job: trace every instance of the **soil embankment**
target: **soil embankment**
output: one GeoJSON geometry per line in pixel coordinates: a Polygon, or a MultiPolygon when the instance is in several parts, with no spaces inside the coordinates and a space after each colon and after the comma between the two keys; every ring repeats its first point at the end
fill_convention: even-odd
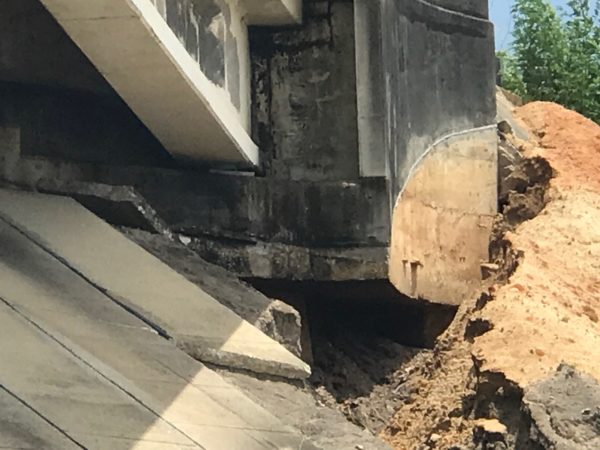
{"type": "Polygon", "coordinates": [[[581,449],[600,449],[600,408],[593,401],[600,389],[600,284],[600,126],[558,105],[538,102],[519,107],[514,114],[530,128],[531,141],[524,142],[509,134],[504,137],[507,145],[518,150],[525,159],[513,168],[521,177],[502,205],[505,214],[491,246],[493,262],[490,266],[495,273],[481,297],[463,305],[449,329],[439,340],[434,352],[407,381],[413,394],[400,408],[382,435],[397,450],[430,449],[509,449],[514,450],[581,449]],[[564,400],[568,405],[553,404],[564,400]]]}

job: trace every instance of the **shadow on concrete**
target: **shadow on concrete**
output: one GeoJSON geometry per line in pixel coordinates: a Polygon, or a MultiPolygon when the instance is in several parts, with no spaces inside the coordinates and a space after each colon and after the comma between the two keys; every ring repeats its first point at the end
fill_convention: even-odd
{"type": "MultiPolygon", "coordinates": [[[[173,342],[161,337],[145,323],[128,312],[13,226],[1,220],[0,225],[0,354],[4,362],[0,367],[0,383],[3,393],[11,398],[12,417],[30,417],[31,422],[18,424],[25,432],[15,436],[14,426],[0,420],[0,445],[38,448],[166,448],[256,449],[269,448],[314,448],[304,438],[254,403],[216,374],[178,349],[173,342]]],[[[86,236],[70,235],[70,239],[84,244],[86,236]]]]}

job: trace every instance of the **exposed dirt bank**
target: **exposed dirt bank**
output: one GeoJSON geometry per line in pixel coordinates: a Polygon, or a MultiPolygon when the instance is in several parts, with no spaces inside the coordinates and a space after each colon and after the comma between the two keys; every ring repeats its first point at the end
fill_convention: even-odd
{"type": "Polygon", "coordinates": [[[600,127],[576,113],[551,103],[532,103],[517,110],[517,114],[532,130],[539,140],[539,146],[521,143],[521,148],[526,157],[540,156],[547,160],[556,172],[547,195],[547,207],[534,219],[526,222],[507,235],[513,246],[523,253],[519,267],[506,286],[501,287],[480,315],[492,322],[493,330],[476,340],[474,351],[483,371],[499,371],[522,387],[549,376],[561,362],[566,362],[600,380],[600,127]]]}
{"type": "Polygon", "coordinates": [[[453,324],[441,338],[428,360],[417,367],[409,380],[411,396],[400,408],[382,435],[397,450],[431,449],[532,450],[559,449],[597,449],[600,432],[598,404],[592,404],[600,389],[600,309],[600,126],[555,104],[533,103],[518,109],[515,114],[530,127],[532,142],[521,142],[512,135],[505,138],[528,159],[529,168],[537,166],[539,170],[520,170],[526,176],[506,198],[504,209],[506,220],[499,222],[497,235],[491,245],[492,255],[500,268],[481,297],[462,305],[453,324]],[[545,176],[545,160],[552,166],[554,177],[549,183],[545,176]]]}

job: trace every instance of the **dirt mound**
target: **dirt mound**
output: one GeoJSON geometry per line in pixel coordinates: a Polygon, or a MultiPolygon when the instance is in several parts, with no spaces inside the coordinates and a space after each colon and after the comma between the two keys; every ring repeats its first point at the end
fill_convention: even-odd
{"type": "Polygon", "coordinates": [[[534,102],[517,109],[516,116],[529,126],[537,138],[542,155],[558,173],[554,185],[569,189],[589,189],[600,193],[600,126],[588,119],[575,112],[553,103],[541,102],[534,102]]]}
{"type": "MultiPolygon", "coordinates": [[[[529,176],[515,185],[520,187],[509,194],[503,208],[509,220],[500,221],[491,248],[495,262],[510,277],[493,279],[482,297],[463,304],[454,323],[440,340],[429,363],[417,370],[409,382],[417,387],[413,396],[402,405],[382,436],[397,450],[438,449],[501,449],[533,450],[583,448],[579,443],[585,434],[598,429],[581,426],[581,410],[576,418],[553,415],[548,408],[550,428],[537,423],[545,420],[538,409],[528,407],[527,401],[535,398],[540,386],[556,386],[557,368],[565,363],[595,380],[600,378],[600,127],[576,113],[551,103],[531,103],[514,112],[528,126],[535,141],[523,142],[510,135],[505,139],[530,161],[548,161],[555,177],[543,186],[529,176]],[[520,214],[533,194],[537,214],[520,214]],[[564,440],[558,445],[555,437],[547,434],[560,434],[564,440]]],[[[570,411],[570,405],[552,404],[553,411],[570,411]]],[[[572,393],[584,403],[591,401],[593,395],[572,393]]],[[[568,396],[556,395],[556,402],[569,402],[568,396]]],[[[597,405],[586,404],[594,418],[597,405]]],[[[521,170],[518,179],[529,171],[521,170]]],[[[542,166],[538,163],[523,167],[542,166]]]]}
{"type": "Polygon", "coordinates": [[[530,126],[534,135],[538,136],[538,145],[518,142],[526,157],[540,156],[547,160],[556,173],[547,195],[547,205],[540,215],[524,223],[507,236],[514,248],[518,248],[524,255],[509,284],[500,288],[492,301],[481,314],[493,323],[493,330],[476,340],[475,353],[482,364],[482,370],[502,372],[511,380],[523,386],[537,381],[551,372],[562,362],[566,362],[600,379],[600,204],[600,127],[576,113],[550,103],[533,103],[517,109],[517,115],[530,126]]]}

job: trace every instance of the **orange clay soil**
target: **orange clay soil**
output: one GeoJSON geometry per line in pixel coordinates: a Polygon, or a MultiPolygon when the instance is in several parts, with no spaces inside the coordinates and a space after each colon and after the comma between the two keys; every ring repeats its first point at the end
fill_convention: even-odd
{"type": "Polygon", "coordinates": [[[509,238],[514,246],[525,253],[518,269],[511,278],[509,284],[500,288],[494,299],[481,313],[494,324],[494,329],[476,340],[474,353],[483,363],[483,370],[499,371],[522,386],[542,379],[563,362],[568,363],[600,380],[600,126],[576,113],[555,104],[537,102],[522,107],[515,112],[530,128],[539,141],[538,145],[522,145],[526,157],[538,155],[547,160],[556,172],[548,194],[548,204],[539,216],[521,225],[509,238]]]}
{"type": "Polygon", "coordinates": [[[469,445],[476,422],[465,405],[465,400],[473,397],[477,381],[474,359],[480,372],[500,373],[523,389],[553,373],[561,362],[568,363],[600,380],[600,126],[576,113],[555,104],[535,102],[516,109],[513,113],[529,127],[532,137],[531,142],[521,142],[510,135],[509,139],[527,157],[540,156],[549,162],[556,174],[546,195],[548,203],[537,217],[520,225],[506,236],[514,248],[523,254],[518,267],[507,283],[492,287],[493,299],[479,312],[475,306],[476,299],[463,305],[450,329],[440,338],[435,358],[430,367],[418,375],[416,393],[411,402],[403,405],[381,436],[397,450],[414,450],[424,448],[447,449],[454,445],[469,445]],[[479,318],[490,321],[492,329],[471,342],[464,339],[466,323],[479,318]]]}

